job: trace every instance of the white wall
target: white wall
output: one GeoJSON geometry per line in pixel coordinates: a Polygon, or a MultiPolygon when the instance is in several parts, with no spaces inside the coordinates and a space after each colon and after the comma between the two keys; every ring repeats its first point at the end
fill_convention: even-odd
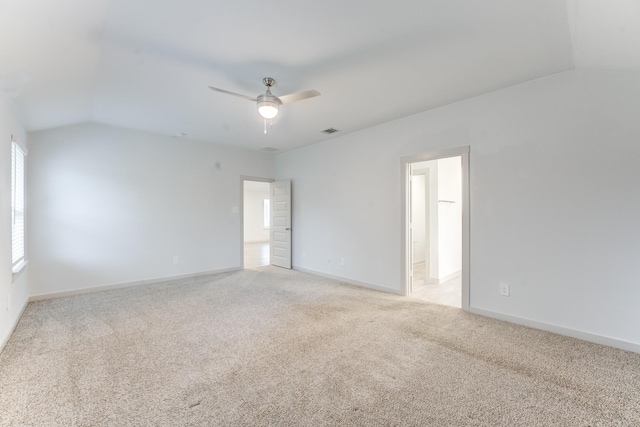
{"type": "Polygon", "coordinates": [[[450,279],[460,273],[462,264],[462,193],[461,158],[457,156],[449,158],[412,163],[413,171],[429,175],[429,216],[428,220],[429,266],[426,271],[432,283],[441,283],[450,279]]]}
{"type": "Polygon", "coordinates": [[[521,319],[624,342],[640,344],[640,290],[637,260],[640,249],[640,190],[640,143],[640,74],[581,70],[559,74],[354,133],[275,156],[278,179],[293,179],[293,266],[401,292],[401,189],[400,157],[455,147],[470,146],[470,263],[470,303],[473,310],[521,319]],[[511,284],[511,297],[499,296],[499,284],[505,282],[511,284]],[[345,256],[346,264],[342,266],[336,261],[345,256]]]}
{"type": "Polygon", "coordinates": [[[244,242],[264,242],[270,240],[270,230],[264,228],[264,200],[270,198],[270,183],[266,182],[251,182],[245,181],[244,198],[244,242]]]}
{"type": "Polygon", "coordinates": [[[462,196],[461,157],[452,157],[437,160],[438,192],[436,199],[438,214],[438,259],[439,265],[437,279],[440,283],[451,278],[460,272],[462,267],[462,196]]]}
{"type": "Polygon", "coordinates": [[[416,174],[412,176],[411,189],[411,205],[412,213],[411,218],[412,222],[413,250],[413,263],[425,261],[426,249],[426,239],[427,235],[426,231],[427,223],[426,208],[427,204],[426,195],[426,181],[425,174],[416,174]]]}
{"type": "MultiPolygon", "coordinates": [[[[12,252],[11,243],[12,239],[11,216],[11,136],[15,136],[19,144],[27,148],[26,134],[9,103],[0,91],[0,351],[8,339],[28,299],[29,273],[29,264],[17,276],[12,273],[12,252]]],[[[28,223],[26,233],[31,230],[28,223]]],[[[27,169],[29,166],[29,157],[27,157],[27,169]]],[[[30,186],[27,182],[27,192],[30,186]]]]}
{"type": "Polygon", "coordinates": [[[429,175],[429,230],[429,281],[433,283],[438,283],[440,275],[439,272],[439,239],[438,226],[439,222],[438,213],[438,160],[434,160],[419,163],[428,168],[424,171],[429,175]]]}
{"type": "Polygon", "coordinates": [[[239,208],[241,204],[241,175],[272,177],[274,173],[273,157],[269,154],[226,147],[206,142],[166,137],[95,124],[83,124],[30,134],[29,203],[31,295],[37,295],[233,268],[241,266],[241,229],[239,208]],[[173,263],[173,256],[178,256],[178,264],[173,263]]]}

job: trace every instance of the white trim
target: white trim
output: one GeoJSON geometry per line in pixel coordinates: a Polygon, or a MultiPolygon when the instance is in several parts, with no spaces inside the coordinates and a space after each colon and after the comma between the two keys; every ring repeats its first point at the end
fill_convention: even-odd
{"type": "Polygon", "coordinates": [[[13,334],[30,300],[26,300],[11,326],[8,331],[6,335],[5,335],[0,343],[0,355],[13,334]]]}
{"type": "Polygon", "coordinates": [[[458,271],[457,271],[447,275],[440,278],[430,278],[429,283],[441,284],[454,278],[461,275],[462,271],[460,270],[458,271]]]}
{"type": "Polygon", "coordinates": [[[401,284],[403,288],[402,295],[408,296],[409,290],[409,264],[407,259],[409,251],[408,222],[408,214],[407,209],[409,197],[409,190],[410,164],[419,162],[460,156],[462,165],[462,291],[461,309],[465,311],[470,311],[470,194],[469,190],[470,184],[469,162],[470,146],[447,149],[439,151],[428,152],[400,158],[401,170],[401,237],[401,284]]]}
{"type": "Polygon", "coordinates": [[[296,266],[293,266],[292,269],[298,271],[334,280],[351,285],[392,294],[399,295],[404,295],[402,291],[382,286],[372,284],[365,282],[355,280],[333,275],[320,272],[296,266]]]}
{"type": "Polygon", "coordinates": [[[22,271],[27,265],[29,261],[22,258],[17,264],[12,267],[12,273],[14,276],[22,272],[22,271]]]}
{"type": "Polygon", "coordinates": [[[195,277],[237,271],[242,270],[235,266],[234,268],[220,269],[189,274],[165,277],[161,278],[149,279],[131,282],[92,287],[46,294],[34,295],[29,297],[29,302],[72,296],[104,291],[113,290],[137,286],[195,277]]]}
{"type": "Polygon", "coordinates": [[[464,146],[462,147],[454,148],[428,152],[418,154],[410,156],[406,156],[401,158],[401,163],[416,163],[425,161],[436,160],[452,157],[460,156],[463,154],[467,154],[471,151],[469,146],[464,146]]]}
{"type": "Polygon", "coordinates": [[[640,344],[578,330],[568,328],[557,325],[541,322],[526,318],[519,317],[472,307],[469,311],[472,313],[529,327],[554,333],[594,343],[637,353],[640,353],[640,344]]]}
{"type": "Polygon", "coordinates": [[[11,142],[15,142],[19,147],[25,156],[29,155],[28,154],[28,150],[26,146],[20,141],[25,139],[23,138],[19,138],[16,136],[12,134],[11,137],[11,142]]]}

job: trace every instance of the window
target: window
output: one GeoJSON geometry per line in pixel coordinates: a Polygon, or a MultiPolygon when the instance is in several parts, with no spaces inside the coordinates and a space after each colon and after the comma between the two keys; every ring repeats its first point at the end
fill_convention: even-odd
{"type": "Polygon", "coordinates": [[[11,178],[12,178],[11,187],[12,192],[11,195],[12,243],[12,264],[14,272],[19,271],[24,264],[25,258],[25,166],[25,153],[13,139],[11,156],[12,161],[11,178]]]}
{"type": "Polygon", "coordinates": [[[263,218],[264,228],[270,228],[270,199],[264,199],[264,203],[263,218]]]}

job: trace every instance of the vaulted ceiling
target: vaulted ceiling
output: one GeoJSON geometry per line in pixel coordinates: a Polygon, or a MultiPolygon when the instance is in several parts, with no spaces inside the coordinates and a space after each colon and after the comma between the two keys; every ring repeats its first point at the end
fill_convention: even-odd
{"type": "Polygon", "coordinates": [[[399,0],[395,1],[343,0],[215,1],[207,0],[0,0],[0,89],[12,101],[28,132],[84,122],[96,122],[168,135],[184,134],[191,138],[254,149],[272,147],[284,151],[333,137],[320,132],[328,127],[340,130],[341,135],[540,77],[584,66],[640,71],[640,3],[636,0],[523,0],[399,0]],[[263,76],[277,79],[273,92],[276,96],[314,88],[323,95],[284,106],[266,135],[253,102],[208,90],[209,85],[252,96],[264,93],[263,76]]]}

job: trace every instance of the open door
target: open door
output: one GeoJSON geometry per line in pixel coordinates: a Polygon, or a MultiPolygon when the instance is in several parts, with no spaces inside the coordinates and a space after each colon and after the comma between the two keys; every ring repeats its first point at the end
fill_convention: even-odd
{"type": "Polygon", "coordinates": [[[279,181],[271,183],[271,232],[270,263],[275,266],[291,269],[292,264],[291,259],[291,180],[279,181]]]}

